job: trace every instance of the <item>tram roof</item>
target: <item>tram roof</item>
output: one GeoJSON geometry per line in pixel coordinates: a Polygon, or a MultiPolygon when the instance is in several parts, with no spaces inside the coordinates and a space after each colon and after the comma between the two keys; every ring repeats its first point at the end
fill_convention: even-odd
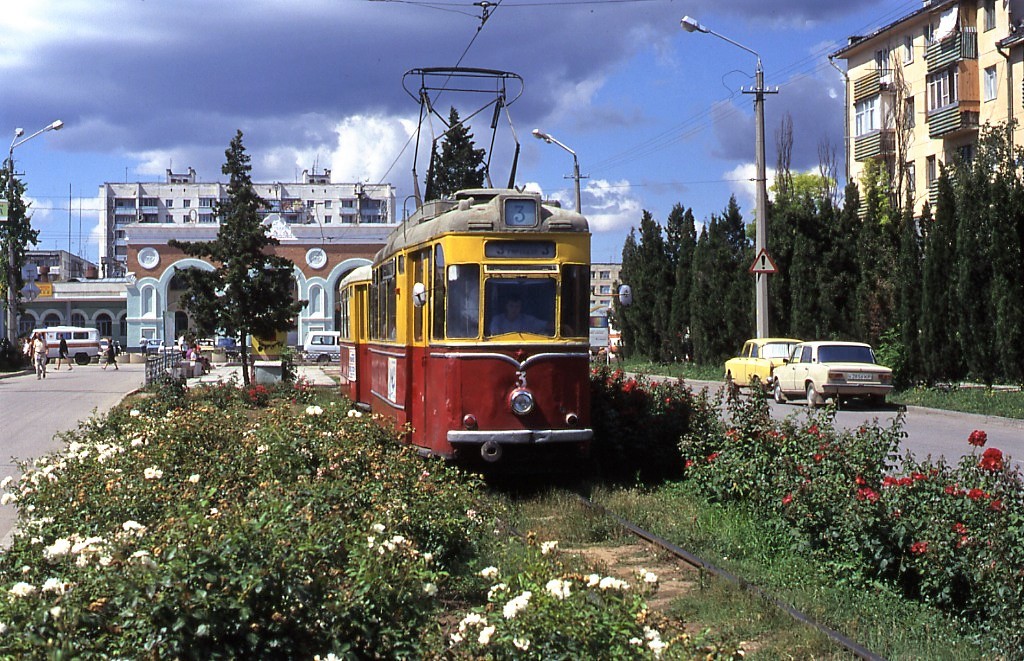
{"type": "Polygon", "coordinates": [[[556,202],[542,200],[540,193],[519,191],[514,189],[481,188],[461,190],[452,198],[426,202],[390,234],[384,247],[377,255],[376,261],[407,247],[419,244],[441,235],[453,233],[536,233],[552,232],[585,233],[590,231],[586,218],[577,212],[564,209],[556,202]],[[536,200],[539,219],[538,225],[530,227],[513,227],[505,224],[503,216],[504,201],[512,199],[536,200]]]}

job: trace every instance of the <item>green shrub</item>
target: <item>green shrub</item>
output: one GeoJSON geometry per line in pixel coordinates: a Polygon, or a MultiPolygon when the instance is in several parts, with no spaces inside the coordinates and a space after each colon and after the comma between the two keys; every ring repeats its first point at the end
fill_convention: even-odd
{"type": "Polygon", "coordinates": [[[682,473],[682,459],[679,452],[679,441],[693,426],[703,424],[693,418],[705,412],[688,387],[674,380],[652,382],[644,377],[629,378],[622,371],[599,365],[591,371],[591,407],[594,432],[593,453],[604,478],[613,481],[639,480],[649,482],[679,477],[682,473]]]}

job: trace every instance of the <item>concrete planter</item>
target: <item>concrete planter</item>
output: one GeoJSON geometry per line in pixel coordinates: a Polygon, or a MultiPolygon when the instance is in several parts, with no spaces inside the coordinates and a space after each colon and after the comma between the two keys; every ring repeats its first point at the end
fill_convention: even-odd
{"type": "Polygon", "coordinates": [[[281,361],[254,361],[253,366],[255,379],[255,383],[265,385],[271,385],[280,382],[283,376],[283,366],[281,361]]]}

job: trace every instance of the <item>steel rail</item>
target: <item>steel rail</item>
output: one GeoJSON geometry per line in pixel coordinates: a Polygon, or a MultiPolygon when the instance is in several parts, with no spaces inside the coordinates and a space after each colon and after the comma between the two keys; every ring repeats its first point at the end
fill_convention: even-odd
{"type": "Polygon", "coordinates": [[[611,518],[624,528],[635,535],[661,548],[698,569],[707,571],[744,589],[771,603],[798,621],[807,625],[822,633],[835,643],[860,658],[869,661],[885,661],[885,657],[876,654],[837,631],[826,626],[746,580],[710,563],[661,537],[649,532],[580,494],[576,494],[585,505],[611,518]]]}

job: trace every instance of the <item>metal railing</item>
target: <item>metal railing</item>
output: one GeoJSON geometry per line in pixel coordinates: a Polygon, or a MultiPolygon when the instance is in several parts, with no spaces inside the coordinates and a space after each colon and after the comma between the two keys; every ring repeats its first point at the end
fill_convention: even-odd
{"type": "Polygon", "coordinates": [[[174,379],[181,378],[182,373],[181,368],[182,356],[180,351],[174,350],[172,351],[163,351],[156,353],[148,354],[146,358],[145,371],[145,383],[147,386],[155,382],[165,379],[170,378],[174,379]]]}

